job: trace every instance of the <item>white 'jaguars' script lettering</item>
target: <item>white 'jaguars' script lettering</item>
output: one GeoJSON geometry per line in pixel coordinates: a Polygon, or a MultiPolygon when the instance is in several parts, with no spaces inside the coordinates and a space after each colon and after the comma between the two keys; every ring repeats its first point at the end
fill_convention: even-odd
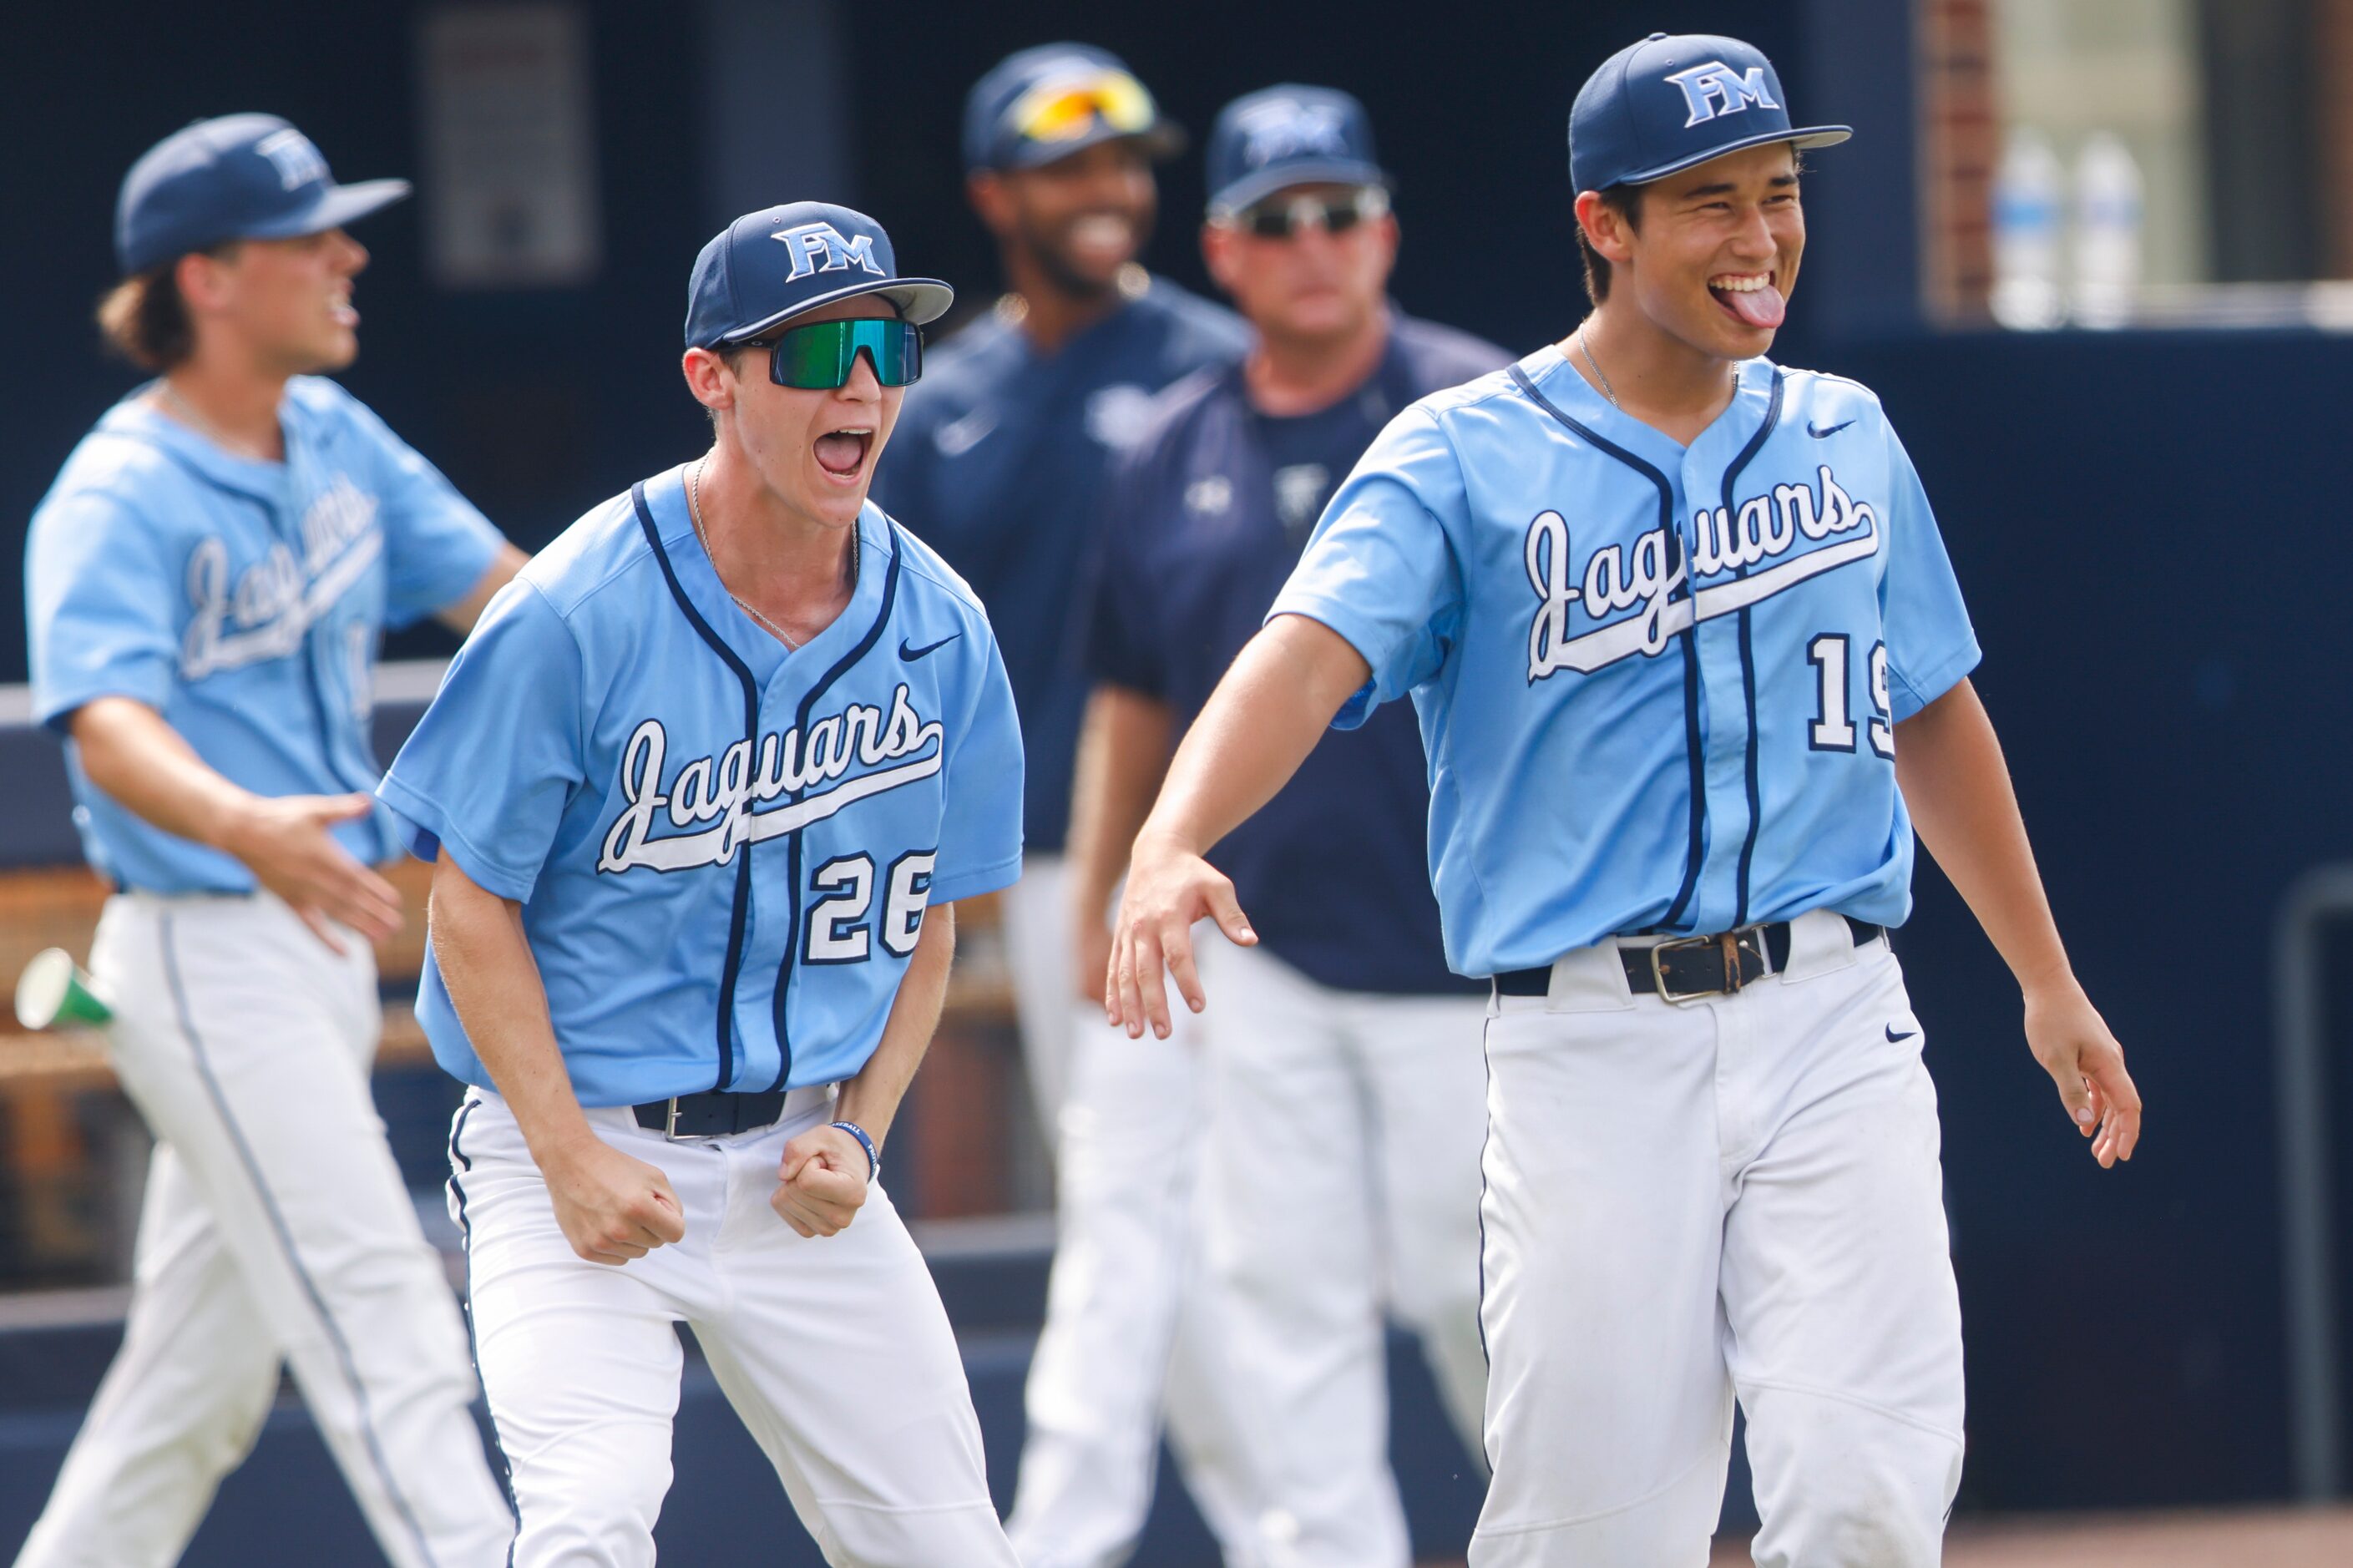
{"type": "Polygon", "coordinates": [[[1785,483],[1731,506],[1696,511],[1690,525],[1691,564],[1702,579],[1785,557],[1801,539],[1816,543],[1840,534],[1860,534],[1733,579],[1703,586],[1680,600],[1672,596],[1688,579],[1663,524],[1641,533],[1629,547],[1606,544],[1588,557],[1580,580],[1572,580],[1570,528],[1559,511],[1546,510],[1531,521],[1524,545],[1525,568],[1540,605],[1529,626],[1528,678],[1532,682],[1567,668],[1585,674],[1632,655],[1655,656],[1678,634],[1695,624],[1746,607],[1809,578],[1875,553],[1881,542],[1875,511],[1840,488],[1828,464],[1818,469],[1819,487],[1785,483]],[[1579,605],[1589,622],[1634,610],[1640,613],[1577,635],[1571,634],[1570,605],[1579,605]]]}
{"type": "Polygon", "coordinates": [[[180,664],[183,679],[194,681],[218,671],[290,656],[300,649],[310,628],[360,581],[382,553],[382,534],[375,525],[377,500],[339,473],[306,510],[297,528],[303,546],[300,563],[286,543],[275,543],[230,584],[227,544],[216,535],[201,540],[190,552],[185,584],[194,612],[184,636],[180,664]]]}
{"type": "Polygon", "coordinates": [[[730,863],[740,847],[782,836],[834,815],[850,804],[937,773],[944,761],[943,724],[919,717],[903,682],[896,687],[889,710],[855,703],[801,729],[762,734],[757,743],[738,740],[717,755],[694,758],[680,767],[664,793],[667,734],[659,718],[639,722],[624,749],[617,779],[627,805],[606,837],[596,869],[616,875],[639,866],[665,871],[730,863]],[[830,783],[831,787],[781,806],[755,809],[781,796],[830,783]],[[845,779],[853,763],[873,771],[845,779]],[[655,836],[658,821],[677,831],[655,836]]]}

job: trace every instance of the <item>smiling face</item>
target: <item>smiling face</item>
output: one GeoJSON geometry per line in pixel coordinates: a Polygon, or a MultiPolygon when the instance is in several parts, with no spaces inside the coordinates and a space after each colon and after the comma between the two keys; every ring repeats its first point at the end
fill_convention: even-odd
{"type": "Polygon", "coordinates": [[[1660,331],[1701,353],[1730,361],[1752,358],[1767,353],[1782,321],[1804,247],[1805,232],[1794,151],[1785,142],[1736,151],[1641,187],[1637,222],[1630,222],[1590,191],[1578,196],[1577,215],[1591,242],[1613,265],[1609,304],[1623,299],[1660,331]]]}
{"type": "Polygon", "coordinates": [[[267,374],[287,375],[342,370],[356,358],[358,313],[352,306],[352,279],[368,264],[368,252],[341,228],[290,239],[245,239],[216,253],[196,253],[180,259],[178,280],[196,331],[199,356],[214,342],[267,374]]]}
{"type": "MultiPolygon", "coordinates": [[[[687,351],[684,369],[696,397],[714,412],[722,442],[733,442],[739,456],[789,511],[826,526],[853,525],[866,499],[877,461],[899,415],[905,389],[881,385],[869,355],[859,354],[849,380],[838,389],[807,389],[779,386],[771,382],[768,348],[747,347],[729,358],[701,349],[687,351]]],[[[866,295],[812,310],[785,322],[784,331],[836,319],[895,319],[894,306],[880,295],[866,295]]]]}
{"type": "Polygon", "coordinates": [[[973,176],[969,189],[976,208],[1001,245],[1019,249],[1058,289],[1079,297],[1101,296],[1116,287],[1121,268],[1137,258],[1150,235],[1156,210],[1156,189],[1146,149],[1134,138],[1102,142],[1050,163],[1032,169],[983,172],[973,176]]]}
{"type": "MultiPolygon", "coordinates": [[[[1377,218],[1357,220],[1335,236],[1318,220],[1298,225],[1284,237],[1261,237],[1244,222],[1214,220],[1203,229],[1204,256],[1213,278],[1232,298],[1238,310],[1266,337],[1324,342],[1352,337],[1383,309],[1387,283],[1396,258],[1398,230],[1395,218],[1385,211],[1377,218]]],[[[1280,209],[1300,197],[1314,203],[1357,195],[1358,186],[1318,183],[1284,188],[1260,205],[1280,209]]]]}

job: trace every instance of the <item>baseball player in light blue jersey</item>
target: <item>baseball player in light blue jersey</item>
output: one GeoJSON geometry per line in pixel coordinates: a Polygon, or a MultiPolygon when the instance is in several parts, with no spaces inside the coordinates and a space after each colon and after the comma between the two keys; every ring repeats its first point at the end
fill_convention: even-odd
{"type": "Polygon", "coordinates": [[[1009,884],[1018,873],[1023,763],[1010,689],[987,617],[963,582],[865,497],[947,286],[898,275],[888,236],[863,214],[807,201],[745,215],[704,246],[691,278],[683,370],[717,437],[705,457],[643,481],[576,521],[493,604],[380,789],[434,870],[432,950],[418,1009],[439,1061],[472,1087],[451,1130],[451,1210],[467,1234],[477,1357],[515,1486],[518,1564],[652,1563],[682,1358],[674,1323],[689,1321],[728,1396],[776,1467],[794,1509],[835,1564],[1013,1564],[990,1498],[960,1356],[930,1275],[876,1177],[892,1120],[940,1014],[955,938],[949,904],[1009,884]]]}
{"type": "Polygon", "coordinates": [[[1237,942],[1256,939],[1204,850],[1274,794],[1328,721],[1353,726],[1380,701],[1411,695],[1430,764],[1430,865],[1451,966],[1491,980],[1482,1321],[1492,1363],[1485,1438],[1495,1474],[1471,1552],[1473,1565],[1704,1564],[1723,1495],[1735,1396],[1746,1411],[1764,1564],[1931,1564],[1962,1465],[1962,1341],[1942,1210],[1936,1112],[1915,1016],[1883,930],[1907,916],[1915,823],[2021,984],[2027,1039],[2101,1165],[2132,1155],[2142,1111],[2119,1047],[2073,977],[2044,899],[1994,732],[1967,678],[1979,652],[1919,479],[1867,388],[1765,360],[1804,249],[1796,151],[1846,139],[1844,127],[1796,128],[1769,61],[1734,38],[1654,35],[1611,58],[1581,89],[1570,119],[1571,171],[1597,308],[1575,334],[1500,373],[1425,399],[1392,422],[1332,500],[1297,570],[1186,740],[1136,847],[1106,984],[1108,1009],[1134,1033],[1168,1026],[1163,965],[1192,1007],[1203,1005],[1187,927],[1206,912],[1237,942]]]}
{"type": "Polygon", "coordinates": [[[158,376],[114,405],[76,448],[34,516],[26,551],[30,659],[37,715],[66,738],[77,821],[90,862],[111,882],[90,967],[115,1016],[108,1041],[120,1080],[158,1138],[142,1206],[125,1340],[17,1563],[134,1568],[175,1563],[225,1476],[256,1439],[286,1361],[387,1558],[402,1568],[484,1568],[501,1560],[512,1526],[468,1410],[473,1391],[460,1319],[387,1149],[366,1081],[382,1020],[372,947],[401,923],[396,894],[369,866],[398,852],[389,824],[366,795],[377,778],[368,727],[373,662],[383,628],[435,614],[462,631],[522,558],[434,468],[331,380],[357,353],[352,280],[368,257],[342,226],[407,194],[400,180],[338,186],[312,142],[275,116],[244,113],[191,124],[141,157],[121,189],[115,241],[124,278],[100,308],[112,346],[158,376]]]}

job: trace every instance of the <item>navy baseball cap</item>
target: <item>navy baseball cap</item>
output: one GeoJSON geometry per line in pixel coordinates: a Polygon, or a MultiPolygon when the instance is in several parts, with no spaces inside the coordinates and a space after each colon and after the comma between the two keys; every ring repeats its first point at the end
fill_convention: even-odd
{"type": "Polygon", "coordinates": [[[890,238],[875,219],[846,207],[817,202],[801,202],[766,208],[737,218],[702,247],[692,270],[684,337],[687,348],[714,348],[759,337],[789,318],[838,300],[868,294],[881,294],[895,305],[903,320],[920,326],[944,315],[954,300],[953,289],[942,280],[898,276],[890,238]]]}
{"type": "Polygon", "coordinates": [[[1102,48],[1076,43],[1055,43],[1018,51],[999,63],[976,82],[966,98],[962,152],[968,171],[1035,168],[1106,141],[1132,137],[1156,157],[1180,153],[1186,141],[1181,128],[1161,115],[1150,92],[1118,57],[1102,48]]]}
{"type": "Polygon", "coordinates": [[[1388,187],[1390,179],[1378,163],[1368,116],[1362,104],[1348,93],[1331,89],[1285,84],[1252,92],[1229,104],[1218,116],[1208,139],[1206,160],[1211,213],[1229,213],[1250,205],[1278,190],[1292,185],[1324,183],[1388,187]]]}
{"type": "Polygon", "coordinates": [[[408,195],[412,187],[405,179],[380,179],[339,186],[314,144],[281,117],[261,113],[239,113],[194,122],[156,143],[132,166],[119,194],[115,229],[116,257],[125,277],[141,273],[190,253],[237,239],[293,237],[336,228],[408,195]]]}
{"type": "Polygon", "coordinates": [[[1742,148],[1784,141],[1801,150],[1847,141],[1852,129],[1840,124],[1793,129],[1784,91],[1772,65],[1763,53],[1743,41],[1721,36],[1654,34],[1610,57],[1582,86],[1571,111],[1568,134],[1572,184],[1577,192],[1647,183],[1742,148]]]}

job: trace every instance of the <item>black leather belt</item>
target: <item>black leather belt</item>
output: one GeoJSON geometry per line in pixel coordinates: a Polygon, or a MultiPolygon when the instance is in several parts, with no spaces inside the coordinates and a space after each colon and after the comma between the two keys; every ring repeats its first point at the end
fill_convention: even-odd
{"type": "MultiPolygon", "coordinates": [[[[1671,1001],[1736,992],[1746,984],[1786,968],[1790,947],[1789,922],[1773,922],[1722,933],[1618,949],[1628,983],[1634,994],[1655,994],[1671,1001]]],[[[1548,994],[1553,965],[1502,973],[1493,977],[1494,989],[1502,995],[1539,996],[1548,994]]],[[[1857,947],[1878,939],[1885,928],[1843,916],[1857,947]]]]}
{"type": "Polygon", "coordinates": [[[638,1125],[672,1138],[729,1136],[774,1123],[782,1117],[786,1093],[782,1090],[747,1092],[707,1091],[635,1105],[632,1109],[638,1125]]]}

